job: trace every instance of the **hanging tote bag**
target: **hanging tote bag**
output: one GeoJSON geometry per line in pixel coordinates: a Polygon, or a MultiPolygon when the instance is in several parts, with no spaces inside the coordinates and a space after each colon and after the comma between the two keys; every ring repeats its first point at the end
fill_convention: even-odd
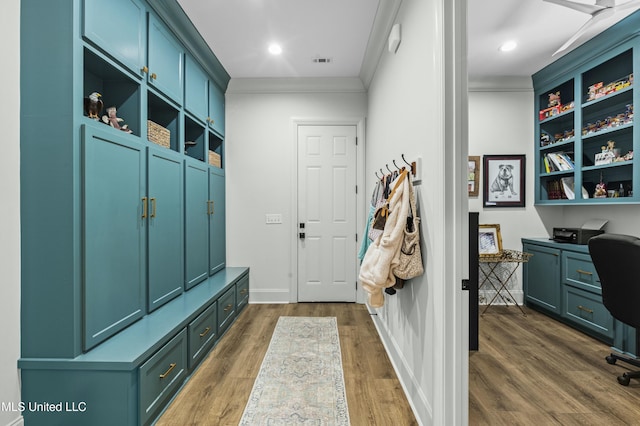
{"type": "Polygon", "coordinates": [[[396,277],[406,280],[416,277],[424,273],[420,244],[420,219],[417,215],[415,195],[412,182],[409,178],[410,217],[407,220],[407,224],[404,230],[404,236],[400,250],[399,263],[396,267],[393,272],[396,277]]]}

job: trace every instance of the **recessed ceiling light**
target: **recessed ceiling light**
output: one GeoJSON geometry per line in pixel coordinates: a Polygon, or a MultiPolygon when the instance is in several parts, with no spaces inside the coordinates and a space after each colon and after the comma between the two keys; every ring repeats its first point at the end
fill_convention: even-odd
{"type": "Polygon", "coordinates": [[[501,45],[499,50],[503,52],[508,52],[513,50],[517,47],[517,43],[514,41],[507,41],[501,45]]]}
{"type": "Polygon", "coordinates": [[[271,54],[276,55],[278,55],[282,53],[282,48],[279,44],[275,43],[273,43],[269,45],[268,50],[271,54]]]}

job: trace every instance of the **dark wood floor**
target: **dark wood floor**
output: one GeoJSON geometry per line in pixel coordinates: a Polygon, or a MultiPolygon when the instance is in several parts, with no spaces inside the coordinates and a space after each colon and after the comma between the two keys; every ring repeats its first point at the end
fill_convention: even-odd
{"type": "Polygon", "coordinates": [[[469,372],[469,425],[640,425],[640,382],[633,380],[628,388],[617,383],[616,377],[628,369],[628,365],[619,362],[615,365],[608,365],[604,359],[610,352],[610,347],[541,314],[525,308],[528,315],[524,316],[514,307],[491,307],[480,319],[480,351],[470,353],[469,372]]]}
{"type": "Polygon", "coordinates": [[[348,406],[351,422],[353,426],[366,425],[418,425],[367,310],[363,304],[315,304],[301,303],[276,305],[250,305],[246,308],[221,341],[203,362],[157,423],[157,425],[237,425],[242,415],[279,316],[337,316],[348,406]]]}

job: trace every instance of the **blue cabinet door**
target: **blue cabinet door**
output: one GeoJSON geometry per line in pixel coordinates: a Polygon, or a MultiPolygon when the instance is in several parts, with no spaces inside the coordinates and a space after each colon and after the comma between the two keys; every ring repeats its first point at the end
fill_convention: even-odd
{"type": "Polygon", "coordinates": [[[184,77],[183,72],[184,50],[178,41],[162,23],[152,15],[149,16],[148,40],[148,79],[149,83],[170,98],[181,105],[183,100],[183,83],[184,77]]]}
{"type": "Polygon", "coordinates": [[[208,117],[208,77],[201,67],[192,57],[187,55],[185,61],[185,109],[199,119],[205,122],[208,117]]]}
{"type": "Polygon", "coordinates": [[[226,224],[225,205],[225,180],[224,173],[219,168],[210,167],[209,176],[209,198],[210,202],[209,219],[209,274],[213,274],[224,268],[225,264],[226,254],[225,244],[226,238],[226,233],[225,228],[226,224]]]}
{"type": "Polygon", "coordinates": [[[91,0],[84,0],[83,36],[135,73],[140,75],[145,62],[146,10],[139,0],[113,0],[106,4],[102,2],[91,0]]]}
{"type": "Polygon", "coordinates": [[[148,308],[152,311],[180,294],[183,289],[184,263],[184,238],[183,163],[182,157],[176,153],[169,150],[149,147],[148,156],[148,195],[149,199],[148,240],[148,308]]]}
{"type": "Polygon", "coordinates": [[[145,311],[146,253],[146,215],[148,211],[145,202],[146,178],[145,147],[136,143],[129,143],[126,135],[121,136],[112,131],[105,131],[83,126],[83,183],[82,188],[83,249],[84,347],[86,351],[142,317],[145,311]]]}
{"type": "Polygon", "coordinates": [[[210,81],[209,86],[209,116],[210,118],[209,122],[211,127],[223,137],[225,133],[225,96],[223,90],[210,81]]]}
{"type": "Polygon", "coordinates": [[[523,244],[523,251],[533,254],[529,261],[524,264],[524,269],[523,278],[525,299],[527,303],[533,303],[540,307],[557,314],[561,314],[561,289],[559,288],[561,284],[561,271],[560,250],[542,246],[523,244]]]}
{"type": "Polygon", "coordinates": [[[210,206],[208,198],[208,168],[206,164],[198,161],[186,159],[185,164],[185,269],[186,273],[185,280],[185,289],[191,288],[208,277],[208,263],[209,259],[208,248],[209,241],[208,236],[208,214],[210,206]]]}

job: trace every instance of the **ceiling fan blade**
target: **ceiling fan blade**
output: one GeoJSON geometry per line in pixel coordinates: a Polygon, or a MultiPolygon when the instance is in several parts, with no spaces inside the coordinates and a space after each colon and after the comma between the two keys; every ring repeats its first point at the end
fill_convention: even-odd
{"type": "Polygon", "coordinates": [[[585,13],[592,15],[599,11],[603,10],[607,8],[606,6],[585,4],[581,3],[577,3],[572,1],[566,0],[543,0],[546,2],[552,3],[579,11],[585,13]]]}
{"type": "Polygon", "coordinates": [[[572,36],[555,52],[551,55],[554,56],[564,51],[568,48],[594,24],[598,20],[598,14],[587,21],[583,26],[579,28],[577,32],[572,36]]]}
{"type": "Polygon", "coordinates": [[[614,7],[615,11],[620,11],[632,8],[640,8],[640,0],[631,0],[624,3],[619,4],[614,7]]]}

